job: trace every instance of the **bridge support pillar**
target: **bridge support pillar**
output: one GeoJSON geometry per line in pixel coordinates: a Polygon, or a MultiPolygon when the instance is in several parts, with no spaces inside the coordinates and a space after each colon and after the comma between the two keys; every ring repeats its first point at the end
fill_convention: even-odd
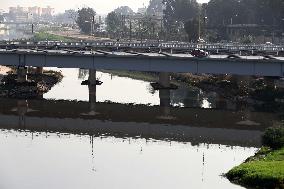
{"type": "Polygon", "coordinates": [[[27,81],[27,67],[18,67],[17,72],[17,81],[18,83],[22,83],[27,81]]]}
{"type": "Polygon", "coordinates": [[[94,69],[90,69],[89,72],[89,85],[96,85],[96,70],[94,69]]]}
{"type": "Polygon", "coordinates": [[[162,87],[166,88],[170,88],[170,74],[166,72],[161,72],[159,75],[159,83],[162,87]]]}
{"type": "Polygon", "coordinates": [[[42,75],[40,74],[43,74],[43,67],[36,67],[36,72],[35,70],[36,74],[42,75]]]}
{"type": "Polygon", "coordinates": [[[94,116],[98,114],[96,111],[96,83],[97,85],[96,76],[96,70],[92,69],[90,69],[89,72],[89,83],[88,87],[89,91],[89,112],[85,114],[82,115],[94,116]]]}
{"type": "Polygon", "coordinates": [[[175,118],[171,116],[171,105],[170,94],[170,90],[166,89],[161,89],[159,90],[160,106],[160,114],[162,115],[157,118],[162,119],[173,119],[175,118]]]}

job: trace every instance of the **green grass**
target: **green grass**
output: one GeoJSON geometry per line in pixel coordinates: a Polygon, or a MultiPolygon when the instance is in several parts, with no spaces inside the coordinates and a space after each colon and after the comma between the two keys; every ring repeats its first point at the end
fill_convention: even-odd
{"type": "Polygon", "coordinates": [[[263,148],[254,156],[250,158],[244,163],[236,167],[229,171],[226,175],[229,180],[236,183],[246,186],[257,188],[274,189],[278,188],[280,189],[284,189],[284,147],[278,150],[271,150],[267,148],[263,148]]]}
{"type": "Polygon", "coordinates": [[[44,40],[53,41],[60,41],[67,42],[71,41],[71,39],[66,37],[56,35],[44,32],[38,32],[40,33],[36,33],[33,38],[34,41],[46,41],[44,40]]]}

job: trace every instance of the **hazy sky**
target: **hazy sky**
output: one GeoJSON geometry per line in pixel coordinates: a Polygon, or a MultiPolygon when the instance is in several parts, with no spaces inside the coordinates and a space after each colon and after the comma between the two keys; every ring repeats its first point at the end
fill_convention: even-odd
{"type": "MultiPolygon", "coordinates": [[[[143,7],[143,5],[147,6],[149,2],[149,0],[9,0],[0,0],[0,9],[7,10],[9,9],[7,7],[20,5],[21,6],[39,6],[44,7],[48,5],[52,7],[54,7],[56,12],[62,12],[67,9],[73,8],[79,8],[85,5],[86,6],[93,7],[96,11],[97,13],[102,14],[106,14],[116,8],[120,6],[126,5],[130,7],[134,10],[136,11],[139,7],[143,7]]],[[[196,0],[201,3],[208,2],[208,0],[196,0]]]]}

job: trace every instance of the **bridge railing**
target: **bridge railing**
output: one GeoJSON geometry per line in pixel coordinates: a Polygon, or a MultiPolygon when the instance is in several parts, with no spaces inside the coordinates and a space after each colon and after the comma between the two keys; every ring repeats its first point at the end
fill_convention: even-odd
{"type": "Polygon", "coordinates": [[[25,46],[49,46],[68,47],[76,47],[80,48],[89,47],[118,47],[125,48],[123,47],[134,48],[159,48],[182,49],[196,49],[194,48],[209,50],[221,50],[223,49],[233,51],[250,51],[254,50],[265,51],[284,51],[284,45],[254,45],[232,44],[208,43],[201,44],[195,43],[189,43],[185,42],[177,43],[165,42],[161,43],[155,42],[127,42],[105,41],[83,42],[72,42],[50,41],[40,41],[36,42],[32,41],[0,41],[0,46],[8,46],[12,45],[24,47],[25,46]]]}

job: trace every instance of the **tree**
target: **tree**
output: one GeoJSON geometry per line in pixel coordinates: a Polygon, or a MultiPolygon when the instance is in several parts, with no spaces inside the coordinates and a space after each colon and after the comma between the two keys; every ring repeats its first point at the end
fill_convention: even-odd
{"type": "Polygon", "coordinates": [[[184,24],[190,20],[198,18],[200,13],[199,12],[199,4],[195,1],[197,0],[164,0],[163,2],[165,6],[164,15],[164,26],[166,30],[169,39],[174,39],[183,35],[184,31],[184,24]]]}
{"type": "Polygon", "coordinates": [[[70,19],[74,22],[76,22],[76,21],[78,17],[78,12],[77,11],[73,9],[68,9],[70,10],[66,10],[65,13],[69,19],[70,19]]]}
{"type": "Polygon", "coordinates": [[[226,38],[225,30],[228,25],[234,25],[238,24],[245,25],[256,25],[262,28],[254,31],[249,32],[252,35],[264,35],[264,31],[268,34],[276,35],[280,36],[284,29],[284,0],[210,0],[206,7],[206,11],[208,19],[208,25],[212,30],[214,27],[218,34],[222,34],[220,38],[226,38]]]}
{"type": "Polygon", "coordinates": [[[188,40],[191,41],[192,41],[196,42],[199,37],[199,22],[198,18],[194,18],[189,20],[185,23],[185,30],[188,36],[188,40]]]}
{"type": "Polygon", "coordinates": [[[149,6],[148,6],[147,10],[147,14],[150,15],[156,15],[161,16],[160,14],[164,13],[163,12],[163,0],[150,0],[149,6]]]}
{"type": "Polygon", "coordinates": [[[130,7],[126,6],[122,6],[117,8],[113,11],[117,14],[120,15],[134,15],[135,13],[130,7]]]}
{"type": "Polygon", "coordinates": [[[119,33],[121,29],[121,20],[119,16],[116,12],[113,11],[109,13],[106,18],[106,23],[107,27],[106,29],[109,34],[113,37],[117,37],[117,36],[119,33]]]}
{"type": "Polygon", "coordinates": [[[68,10],[65,10],[65,12],[60,14],[58,14],[55,16],[55,20],[57,23],[70,24],[74,24],[76,21],[78,16],[78,12],[72,9],[68,10]]]}
{"type": "Polygon", "coordinates": [[[78,16],[76,22],[82,32],[86,34],[90,34],[92,32],[97,28],[98,28],[98,24],[95,23],[95,19],[96,11],[95,13],[94,9],[87,7],[89,8],[83,8],[79,10],[78,11],[78,16]]]}
{"type": "Polygon", "coordinates": [[[150,39],[154,39],[158,36],[156,36],[157,30],[157,22],[150,16],[147,15],[145,16],[141,19],[139,25],[140,23],[140,36],[141,40],[144,38],[150,39]]]}

